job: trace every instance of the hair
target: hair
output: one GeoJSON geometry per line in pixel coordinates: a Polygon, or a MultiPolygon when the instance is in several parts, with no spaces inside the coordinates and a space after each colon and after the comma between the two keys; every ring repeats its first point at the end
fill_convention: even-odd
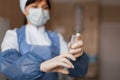
{"type": "MultiPolygon", "coordinates": [[[[29,5],[38,1],[42,1],[40,0],[27,0],[25,7],[29,5]]],[[[51,1],[47,0],[46,1],[50,10],[51,7],[50,2],[51,1]]]]}

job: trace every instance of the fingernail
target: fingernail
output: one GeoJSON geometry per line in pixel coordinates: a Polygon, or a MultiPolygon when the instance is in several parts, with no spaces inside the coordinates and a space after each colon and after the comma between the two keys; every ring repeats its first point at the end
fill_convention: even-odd
{"type": "Polygon", "coordinates": [[[72,66],[72,69],[74,69],[74,66],[72,66]]]}
{"type": "Polygon", "coordinates": [[[76,58],[74,58],[74,61],[76,61],[76,58]]]}
{"type": "Polygon", "coordinates": [[[74,43],[71,47],[72,49],[75,48],[74,43]]]}

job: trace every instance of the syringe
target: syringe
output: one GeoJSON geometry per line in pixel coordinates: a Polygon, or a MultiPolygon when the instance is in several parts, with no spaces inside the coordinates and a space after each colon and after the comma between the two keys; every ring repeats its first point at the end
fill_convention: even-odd
{"type": "Polygon", "coordinates": [[[71,40],[71,44],[74,44],[76,42],[80,35],[80,33],[76,33],[75,35],[72,35],[71,40]]]}

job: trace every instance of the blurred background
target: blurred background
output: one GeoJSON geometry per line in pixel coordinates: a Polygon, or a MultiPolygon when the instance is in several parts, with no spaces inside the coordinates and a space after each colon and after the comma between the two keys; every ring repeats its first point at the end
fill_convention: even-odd
{"type": "MultiPolygon", "coordinates": [[[[51,2],[51,9],[50,11],[51,15],[51,19],[46,25],[48,29],[59,32],[63,35],[66,41],[69,42],[70,40],[71,35],[77,33],[75,32],[80,32],[84,41],[84,47],[89,56],[89,67],[88,72],[86,76],[82,78],[69,78],[69,79],[64,76],[59,77],[62,80],[120,80],[120,41],[120,0],[50,0],[51,2]]],[[[21,27],[25,22],[25,18],[22,14],[19,7],[19,0],[0,0],[0,45],[3,38],[5,34],[6,30],[11,29],[18,27],[21,27]]],[[[6,78],[2,75],[0,75],[0,80],[6,80],[6,78]]]]}

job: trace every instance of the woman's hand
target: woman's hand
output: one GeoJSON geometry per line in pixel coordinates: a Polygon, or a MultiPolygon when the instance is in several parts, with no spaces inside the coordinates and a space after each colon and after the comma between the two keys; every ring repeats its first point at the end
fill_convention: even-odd
{"type": "Polygon", "coordinates": [[[74,44],[70,43],[69,44],[69,48],[70,48],[69,52],[65,52],[65,53],[51,59],[42,63],[41,62],[40,69],[41,71],[46,72],[57,72],[65,74],[69,74],[69,71],[63,68],[74,68],[74,65],[69,61],[71,60],[75,61],[76,59],[76,58],[80,57],[83,53],[83,41],[81,40],[81,36],[80,34],[77,38],[77,40],[74,44]]]}
{"type": "Polygon", "coordinates": [[[65,74],[69,74],[69,72],[63,68],[74,68],[74,65],[68,60],[70,59],[74,61],[77,59],[71,54],[65,53],[63,54],[62,54],[49,60],[42,63],[41,62],[40,69],[41,71],[46,72],[57,72],[65,74]]]}
{"type": "Polygon", "coordinates": [[[72,55],[76,58],[80,57],[83,53],[83,42],[81,38],[81,37],[80,33],[78,36],[77,34],[77,38],[76,42],[72,44],[71,41],[68,46],[70,50],[69,51],[70,54],[74,54],[72,55]]]}

